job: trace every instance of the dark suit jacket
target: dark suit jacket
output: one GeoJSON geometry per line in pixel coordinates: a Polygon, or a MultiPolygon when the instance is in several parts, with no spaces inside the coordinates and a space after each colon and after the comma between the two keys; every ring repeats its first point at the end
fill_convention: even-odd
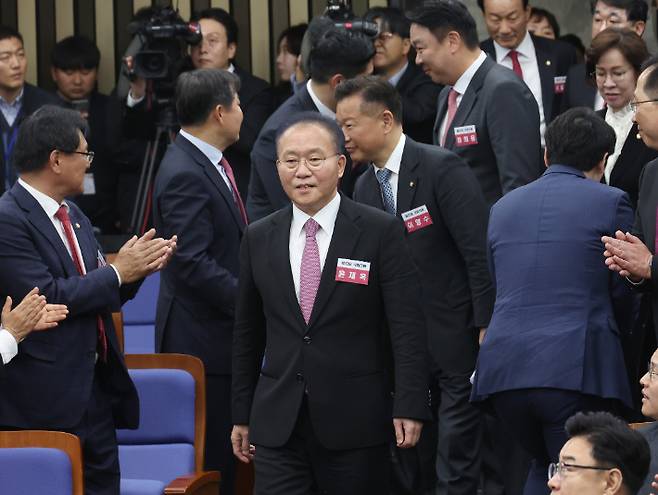
{"type": "Polygon", "coordinates": [[[270,85],[264,80],[254,76],[246,71],[235,65],[235,73],[240,79],[240,88],[238,94],[240,101],[240,105],[244,115],[243,121],[240,130],[240,137],[238,141],[226,149],[224,153],[234,172],[237,185],[242,197],[246,198],[249,183],[250,167],[250,154],[262,127],[274,109],[273,97],[270,85]]]}
{"type": "Polygon", "coordinates": [[[589,82],[586,72],[586,65],[582,63],[572,66],[569,70],[566,83],[565,90],[562,100],[561,107],[561,111],[565,111],[571,108],[582,106],[592,109],[594,108],[597,88],[589,82]]]}
{"type": "Polygon", "coordinates": [[[194,355],[202,359],[208,374],[230,374],[230,359],[234,311],[237,286],[239,246],[244,225],[229,189],[218,171],[202,152],[182,136],[178,135],[163,159],[154,184],[154,222],[158,233],[166,238],[178,234],[178,248],[168,266],[162,271],[156,316],[156,351],[161,352],[176,352],[194,355]]]}
{"type": "Polygon", "coordinates": [[[292,210],[291,205],[247,227],[241,248],[239,289],[233,347],[232,419],[234,424],[249,424],[250,440],[257,445],[276,447],[283,445],[290,437],[305,393],[313,428],[321,444],[330,449],[350,449],[383,444],[391,440],[393,417],[429,419],[425,358],[426,354],[426,333],[420,305],[418,275],[404,240],[402,225],[390,215],[355,203],[343,195],[309,325],[304,321],[295,292],[289,259],[289,239],[292,210]],[[368,285],[359,285],[335,281],[338,258],[371,262],[368,285]],[[391,345],[394,363],[395,399],[391,395],[391,345]]]}
{"type": "Polygon", "coordinates": [[[472,400],[482,400],[497,392],[529,388],[551,388],[576,391],[609,399],[617,399],[632,408],[631,398],[620,339],[620,329],[625,327],[615,319],[615,302],[625,303],[630,295],[621,276],[607,269],[602,256],[601,236],[614,234],[617,229],[627,231],[632,222],[633,213],[627,195],[622,191],[585,178],[581,171],[562,165],[551,165],[540,179],[505,196],[492,207],[489,222],[488,245],[492,276],[497,290],[493,317],[480,350],[472,400]]]}
{"type": "MultiPolygon", "coordinates": [[[[426,316],[430,352],[438,367],[443,370],[468,374],[473,370],[478,349],[476,328],[488,326],[494,302],[494,293],[488,271],[485,248],[488,211],[478,184],[470,168],[453,153],[435,146],[419,144],[407,137],[401,162],[397,196],[397,214],[401,221],[401,214],[421,206],[427,206],[433,225],[406,234],[413,258],[419,270],[423,294],[423,308],[426,316]]],[[[383,209],[381,190],[371,167],[356,182],[354,200],[383,209]]]]}
{"type": "Polygon", "coordinates": [[[403,114],[402,121],[405,134],[417,141],[429,144],[433,143],[432,130],[433,124],[436,117],[436,102],[442,86],[435,83],[412,61],[408,65],[405,71],[396,86],[401,98],[403,114]]]}
{"type": "MultiPolygon", "coordinates": [[[[634,209],[638,202],[639,179],[642,171],[646,164],[658,157],[658,151],[648,148],[638,136],[638,127],[634,122],[624,143],[621,153],[616,162],[611,174],[609,185],[616,187],[623,190],[628,193],[634,209]]],[[[604,109],[597,112],[602,118],[605,118],[606,110],[604,109]]]]}
{"type": "MultiPolygon", "coordinates": [[[[566,43],[537,36],[530,34],[534,46],[537,59],[537,64],[540,77],[542,93],[542,103],[545,120],[547,125],[559,114],[563,94],[555,91],[555,77],[567,76],[568,71],[571,66],[575,65],[577,61],[575,49],[566,43]]],[[[493,40],[489,38],[481,43],[481,48],[496,62],[496,54],[493,40]]]]}
{"type": "MultiPolygon", "coordinates": [[[[27,117],[33,113],[42,106],[47,104],[60,105],[60,101],[57,97],[50,93],[28,83],[25,83],[21,109],[13,125],[20,127],[21,122],[27,117]]],[[[0,146],[0,176],[3,180],[0,180],[0,195],[5,191],[5,184],[4,180],[5,174],[5,163],[4,154],[2,151],[2,146],[0,146]]],[[[0,119],[4,120],[0,113],[0,119]]]]}
{"type": "MultiPolygon", "coordinates": [[[[449,130],[445,146],[465,160],[474,172],[482,189],[487,203],[491,205],[504,194],[535,179],[540,175],[541,149],[538,108],[533,95],[524,83],[510,70],[487,58],[474,75],[461,101],[449,130]],[[477,133],[477,145],[457,146],[453,128],[474,125],[477,133]]],[[[437,118],[434,128],[434,138],[437,145],[440,126],[447,112],[447,103],[450,87],[445,87],[439,95],[437,118]]]]}
{"type": "MultiPolygon", "coordinates": [[[[267,120],[251,152],[251,174],[246,204],[249,220],[254,221],[264,217],[290,203],[281,185],[276,166],[277,157],[275,139],[278,128],[293,115],[308,111],[319,112],[304,84],[300,89],[280,106],[267,120]]],[[[348,159],[340,186],[341,191],[351,197],[355,179],[358,173],[353,167],[348,153],[343,150],[348,159]]]]}
{"type": "Polygon", "coordinates": [[[651,484],[654,480],[654,476],[658,473],[658,423],[654,421],[637,430],[644,436],[650,447],[651,459],[648,472],[642,488],[638,493],[642,494],[647,493],[651,493],[654,491],[651,484]]]}
{"type": "Polygon", "coordinates": [[[69,202],[71,218],[87,272],[86,276],[80,276],[69,253],[53,225],[39,204],[23,187],[16,183],[0,200],[0,268],[4,274],[0,281],[0,292],[20,301],[31,288],[37,286],[50,303],[67,304],[69,311],[68,317],[55,328],[44,332],[32,332],[19,346],[19,352],[4,369],[4,377],[0,382],[0,424],[19,428],[38,429],[68,429],[78,424],[88,407],[96,368],[102,387],[111,397],[116,427],[137,427],[139,415],[138,398],[119,350],[110,312],[120,310],[122,303],[135,294],[138,285],[132,284],[119,288],[115,272],[111,266],[99,267],[100,253],[89,221],[74,203],[69,202]],[[103,317],[108,343],[108,362],[104,365],[95,365],[97,342],[97,315],[103,317]]]}

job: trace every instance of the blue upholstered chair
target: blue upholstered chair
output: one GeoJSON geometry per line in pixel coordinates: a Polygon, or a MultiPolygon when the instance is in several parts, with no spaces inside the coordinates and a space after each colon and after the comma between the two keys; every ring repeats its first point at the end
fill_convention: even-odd
{"type": "Polygon", "coordinates": [[[81,446],[77,436],[62,432],[23,430],[25,431],[0,431],[0,492],[4,494],[19,495],[47,494],[52,495],[84,495],[81,446]]]}
{"type": "Polygon", "coordinates": [[[160,283],[160,273],[156,272],[145,279],[135,297],[122,306],[125,349],[125,354],[132,354],[151,353],[155,352],[155,317],[157,301],[160,283]]]}
{"type": "Polygon", "coordinates": [[[117,430],[121,473],[121,495],[145,495],[170,493],[219,494],[219,472],[203,472],[205,439],[205,377],[202,363],[198,358],[179,354],[135,354],[126,356],[126,362],[140,398],[140,427],[136,430],[117,430]]]}

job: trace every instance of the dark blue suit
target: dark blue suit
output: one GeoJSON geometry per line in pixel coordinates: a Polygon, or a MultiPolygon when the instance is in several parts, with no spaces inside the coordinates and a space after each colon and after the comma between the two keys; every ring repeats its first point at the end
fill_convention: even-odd
{"type": "Polygon", "coordinates": [[[234,311],[239,267],[239,248],[244,225],[229,188],[216,168],[198,148],[183,136],[178,135],[162,160],[154,185],[154,221],[158,233],[166,238],[178,234],[177,250],[169,264],[162,272],[156,316],[156,351],[161,352],[174,352],[194,355],[203,360],[207,379],[207,406],[206,465],[208,469],[220,469],[222,473],[222,492],[232,493],[231,487],[233,458],[229,438],[232,424],[230,418],[230,382],[234,311]]]}
{"type": "MultiPolygon", "coordinates": [[[[492,207],[489,224],[488,247],[492,277],[496,286],[496,301],[490,325],[480,351],[472,396],[473,401],[492,399],[495,411],[518,433],[519,439],[541,465],[555,459],[564,440],[563,419],[582,407],[606,407],[612,403],[632,404],[620,341],[620,328],[627,329],[627,321],[617,323],[623,312],[615,312],[617,302],[622,306],[630,295],[620,277],[605,266],[602,251],[601,235],[614,235],[615,230],[629,231],[634,218],[627,193],[585,178],[582,172],[568,166],[552,165],[540,179],[507,194],[492,207]]],[[[545,493],[545,469],[538,466],[540,489],[545,493]]]]}
{"type": "MultiPolygon", "coordinates": [[[[94,489],[93,479],[89,479],[89,463],[94,461],[92,452],[88,451],[86,443],[104,445],[111,449],[115,427],[136,427],[139,419],[138,397],[119,351],[111,316],[111,311],[119,311],[123,302],[134,295],[137,286],[131,285],[119,289],[117,278],[112,266],[99,267],[100,253],[89,221],[73,203],[69,202],[71,221],[79,244],[87,274],[80,276],[62,240],[41,206],[20,184],[16,183],[0,200],[0,293],[10,295],[14,301],[20,301],[31,288],[37,286],[50,303],[67,304],[69,311],[68,318],[53,330],[31,333],[19,346],[19,353],[4,369],[4,376],[0,383],[0,425],[11,428],[64,430],[71,431],[82,436],[85,460],[85,482],[88,493],[113,493],[94,489]],[[107,363],[96,362],[98,314],[103,318],[108,342],[107,363]],[[86,430],[91,410],[104,412],[104,427],[99,423],[93,433],[86,430]]],[[[97,453],[101,463],[115,463],[117,453],[97,453]]]]}

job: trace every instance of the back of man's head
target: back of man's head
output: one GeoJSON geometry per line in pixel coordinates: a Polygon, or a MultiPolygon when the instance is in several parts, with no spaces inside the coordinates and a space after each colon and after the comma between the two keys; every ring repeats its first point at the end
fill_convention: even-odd
{"type": "Polygon", "coordinates": [[[363,34],[336,28],[331,28],[322,35],[311,49],[309,59],[310,78],[315,82],[327,84],[333,76],[340,74],[348,79],[364,73],[374,54],[374,46],[371,40],[363,34]]]}
{"type": "Polygon", "coordinates": [[[88,125],[85,119],[76,111],[52,105],[45,105],[24,120],[20,127],[16,142],[12,161],[18,173],[33,172],[40,170],[48,162],[50,154],[53,150],[69,153],[74,152],[80,144],[79,132],[86,136],[88,129],[88,125]]]}
{"type": "Polygon", "coordinates": [[[52,66],[57,69],[66,70],[96,69],[99,65],[100,57],[100,53],[96,45],[90,40],[83,36],[70,36],[59,41],[53,49],[52,56],[52,66]]]}
{"type": "Polygon", "coordinates": [[[450,31],[458,32],[464,44],[469,50],[474,50],[479,47],[479,43],[476,24],[474,19],[464,4],[457,0],[439,0],[428,5],[418,8],[411,12],[408,17],[410,21],[426,28],[432,32],[434,36],[438,41],[442,41],[450,31]]]}
{"type": "Polygon", "coordinates": [[[617,8],[625,10],[627,15],[627,20],[630,22],[634,22],[641,21],[646,22],[648,14],[648,5],[646,0],[590,0],[592,14],[595,14],[596,4],[600,2],[609,7],[617,8]]]}
{"type": "Polygon", "coordinates": [[[604,120],[592,110],[584,107],[578,107],[569,110],[557,117],[548,127],[545,134],[547,161],[548,165],[558,164],[570,166],[582,171],[590,171],[598,165],[607,153],[609,155],[613,153],[616,139],[614,131],[604,120]]]}
{"type": "Polygon", "coordinates": [[[220,105],[227,108],[231,107],[235,96],[239,90],[240,81],[238,77],[228,71],[208,68],[184,72],[179,75],[176,84],[176,107],[179,123],[182,127],[200,125],[205,123],[213,109],[220,105]]]}

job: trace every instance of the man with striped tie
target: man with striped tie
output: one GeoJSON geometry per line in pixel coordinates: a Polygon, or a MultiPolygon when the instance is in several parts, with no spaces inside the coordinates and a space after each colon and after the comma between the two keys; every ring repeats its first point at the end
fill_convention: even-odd
{"type": "Polygon", "coordinates": [[[156,351],[191,354],[198,357],[205,363],[207,416],[205,466],[222,472],[222,493],[232,494],[234,460],[230,444],[230,358],[235,298],[237,287],[239,245],[247,219],[231,166],[224,155],[225,149],[238,140],[243,116],[238,96],[239,79],[230,72],[217,69],[199,69],[179,75],[176,89],[176,107],[181,130],[163,158],[155,180],[153,196],[154,221],[158,231],[180,233],[179,249],[162,275],[156,315],[156,351]]]}
{"type": "Polygon", "coordinates": [[[418,442],[423,422],[429,418],[425,355],[427,339],[421,304],[419,277],[404,238],[403,226],[390,214],[353,202],[336,191],[347,160],[342,153],[342,134],[334,121],[316,112],[299,113],[277,130],[277,170],[284,189],[292,204],[249,226],[242,241],[233,353],[233,451],[242,462],[255,461],[255,495],[301,495],[313,492],[347,495],[389,493],[390,443],[394,438],[399,448],[413,447],[418,442]]]}

